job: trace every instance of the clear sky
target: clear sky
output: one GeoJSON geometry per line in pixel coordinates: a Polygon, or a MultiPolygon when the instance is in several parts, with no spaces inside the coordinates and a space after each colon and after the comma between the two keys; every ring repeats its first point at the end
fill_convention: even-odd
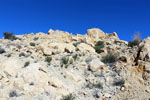
{"type": "Polygon", "coordinates": [[[93,27],[99,28],[105,32],[107,33],[116,32],[118,32],[117,33],[121,40],[125,40],[127,41],[132,40],[133,34],[138,31],[142,34],[142,38],[144,38],[148,36],[150,36],[150,0],[0,0],[0,37],[4,36],[3,35],[3,32],[7,31],[8,32],[13,32],[16,34],[23,34],[33,32],[35,33],[39,32],[43,32],[47,33],[50,28],[55,29],[53,30],[58,29],[63,31],[67,31],[74,34],[77,33],[82,34],[86,33],[86,30],[90,28],[95,28],[93,27]]]}

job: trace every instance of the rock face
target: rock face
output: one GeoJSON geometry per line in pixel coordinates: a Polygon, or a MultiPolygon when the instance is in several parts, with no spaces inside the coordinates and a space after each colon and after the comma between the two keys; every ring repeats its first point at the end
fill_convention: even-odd
{"type": "Polygon", "coordinates": [[[77,47],[77,49],[81,52],[89,52],[94,53],[95,51],[95,49],[89,45],[84,43],[80,43],[77,47]]]}
{"type": "Polygon", "coordinates": [[[16,40],[0,39],[0,100],[73,100],[67,98],[74,98],[74,100],[138,100],[149,100],[150,86],[150,38],[146,38],[140,42],[139,46],[128,47],[128,42],[119,39],[117,33],[114,32],[110,34],[105,33],[101,30],[97,28],[87,30],[87,34],[83,35],[78,34],[74,35],[59,30],[55,30],[49,29],[48,34],[40,32],[35,34],[34,33],[23,35],[17,35],[18,39],[16,40]],[[98,44],[97,47],[103,52],[97,53],[96,50],[95,45],[98,41],[102,41],[104,46],[98,44]]]}
{"type": "Polygon", "coordinates": [[[97,28],[91,28],[93,29],[88,29],[87,31],[87,35],[93,38],[98,39],[96,38],[101,38],[106,36],[104,32],[101,30],[97,28]]]}
{"type": "Polygon", "coordinates": [[[150,38],[149,37],[145,39],[140,43],[140,45],[139,58],[145,61],[150,61],[150,38]]]}
{"type": "Polygon", "coordinates": [[[103,69],[104,66],[105,68],[105,64],[98,59],[95,59],[91,61],[89,65],[90,70],[93,71],[97,71],[103,69]]]}
{"type": "Polygon", "coordinates": [[[48,44],[44,43],[45,44],[41,44],[41,48],[43,52],[44,55],[50,56],[52,54],[57,54],[66,52],[70,53],[74,51],[72,50],[75,50],[75,48],[72,44],[62,43],[52,43],[48,44]]]}

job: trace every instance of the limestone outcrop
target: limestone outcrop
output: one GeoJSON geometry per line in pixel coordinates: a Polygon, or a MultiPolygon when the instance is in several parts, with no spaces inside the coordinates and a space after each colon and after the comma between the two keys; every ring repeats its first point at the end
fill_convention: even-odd
{"type": "Polygon", "coordinates": [[[73,35],[71,33],[50,29],[47,34],[42,32],[36,33],[31,33],[23,35],[16,35],[17,39],[15,40],[4,39],[0,39],[0,100],[134,100],[149,100],[150,86],[150,37],[140,41],[139,45],[131,47],[129,47],[127,41],[120,40],[118,36],[115,32],[108,34],[97,28],[88,29],[86,34],[84,35],[79,34],[73,35]]]}

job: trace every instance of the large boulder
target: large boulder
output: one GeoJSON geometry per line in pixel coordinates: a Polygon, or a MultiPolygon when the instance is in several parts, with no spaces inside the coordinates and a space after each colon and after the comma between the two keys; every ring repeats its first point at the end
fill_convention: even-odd
{"type": "Polygon", "coordinates": [[[105,64],[98,59],[95,59],[91,61],[89,65],[89,69],[92,71],[97,71],[104,68],[102,67],[105,67],[105,64]]]}
{"type": "Polygon", "coordinates": [[[49,47],[45,47],[43,50],[43,54],[47,56],[50,56],[52,53],[51,49],[49,47]]]}
{"type": "Polygon", "coordinates": [[[101,30],[97,28],[91,28],[93,29],[88,29],[87,31],[87,35],[93,38],[98,39],[106,36],[106,34],[101,30]]]}
{"type": "Polygon", "coordinates": [[[46,36],[42,39],[50,39],[54,41],[62,42],[63,43],[72,41],[72,34],[70,34],[67,32],[62,31],[58,30],[55,30],[55,31],[51,29],[48,31],[48,36],[46,36]]]}
{"type": "Polygon", "coordinates": [[[82,52],[88,52],[95,53],[95,49],[89,45],[84,43],[81,43],[77,45],[77,50],[81,51],[82,52]]]}
{"type": "Polygon", "coordinates": [[[62,43],[52,43],[48,46],[51,48],[52,48],[52,53],[56,54],[57,53],[69,52],[73,52],[75,49],[75,48],[72,44],[62,43]]]}

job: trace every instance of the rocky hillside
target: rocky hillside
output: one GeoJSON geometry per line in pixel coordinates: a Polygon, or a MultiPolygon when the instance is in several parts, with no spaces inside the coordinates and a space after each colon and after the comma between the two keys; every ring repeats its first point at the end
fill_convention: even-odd
{"type": "Polygon", "coordinates": [[[34,34],[34,33],[23,35],[15,36],[15,39],[10,39],[6,36],[5,39],[0,39],[0,100],[149,100],[150,98],[150,37],[138,42],[134,41],[129,43],[125,41],[120,40],[115,32],[109,34],[105,33],[99,29],[93,28],[94,29],[89,29],[85,35],[78,34],[74,35],[62,31],[50,29],[48,33],[42,33],[42,32],[34,34]]]}

